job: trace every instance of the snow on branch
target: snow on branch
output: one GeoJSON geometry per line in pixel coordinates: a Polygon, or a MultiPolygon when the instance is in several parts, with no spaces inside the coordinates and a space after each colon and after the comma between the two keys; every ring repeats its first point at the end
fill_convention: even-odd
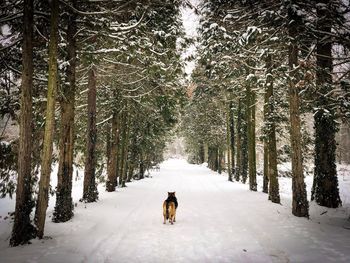
{"type": "Polygon", "coordinates": [[[83,11],[77,9],[71,5],[62,0],[59,1],[68,7],[74,12],[80,15],[87,15],[85,16],[94,15],[99,15],[110,14],[115,13],[112,10],[104,11],[89,12],[83,11]]]}
{"type": "MultiPolygon", "coordinates": [[[[2,47],[1,49],[0,47],[0,52],[1,52],[14,46],[19,42],[22,41],[22,38],[20,38],[16,40],[10,44],[2,47]]],[[[2,45],[1,41],[0,44],[1,45],[2,45]]]]}
{"type": "Polygon", "coordinates": [[[117,61],[105,58],[103,58],[103,60],[109,63],[117,65],[125,66],[137,69],[141,69],[139,70],[144,69],[140,67],[135,65],[130,64],[117,61]]]}
{"type": "Polygon", "coordinates": [[[23,12],[18,12],[18,13],[7,16],[0,19],[0,24],[4,24],[3,23],[11,21],[22,17],[23,16],[23,12]]]}
{"type": "Polygon", "coordinates": [[[154,88],[142,94],[134,95],[123,95],[124,98],[140,98],[150,94],[151,93],[158,88],[154,88]]]}
{"type": "Polygon", "coordinates": [[[111,117],[105,118],[107,119],[100,121],[102,122],[97,123],[96,126],[99,126],[107,122],[113,118],[113,115],[109,116],[111,117]]]}
{"type": "Polygon", "coordinates": [[[144,78],[141,78],[137,80],[131,82],[127,82],[117,81],[120,83],[124,85],[132,85],[137,84],[137,83],[142,81],[148,78],[146,77],[142,77],[144,78]]]}
{"type": "Polygon", "coordinates": [[[142,21],[144,17],[145,13],[144,11],[139,21],[138,20],[135,24],[123,27],[119,27],[113,26],[113,25],[112,23],[111,29],[112,29],[117,32],[126,31],[128,31],[132,29],[137,27],[142,21]]]}

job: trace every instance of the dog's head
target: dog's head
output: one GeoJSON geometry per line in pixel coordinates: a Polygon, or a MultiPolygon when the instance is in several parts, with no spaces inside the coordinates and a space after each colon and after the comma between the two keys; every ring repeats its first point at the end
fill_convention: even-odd
{"type": "Polygon", "coordinates": [[[168,192],[168,197],[175,197],[175,192],[168,192]]]}

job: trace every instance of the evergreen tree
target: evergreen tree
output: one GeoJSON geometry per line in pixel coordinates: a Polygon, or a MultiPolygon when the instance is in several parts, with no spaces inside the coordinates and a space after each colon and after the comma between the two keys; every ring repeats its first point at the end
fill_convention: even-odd
{"type": "Polygon", "coordinates": [[[276,135],[275,120],[271,119],[275,114],[274,110],[275,104],[273,97],[273,81],[271,73],[273,65],[271,63],[271,55],[269,54],[267,58],[267,62],[266,69],[267,67],[266,86],[266,96],[268,100],[267,102],[268,106],[268,116],[270,116],[269,127],[267,135],[268,139],[267,138],[268,150],[267,148],[268,154],[268,164],[269,198],[272,202],[276,203],[280,203],[279,188],[278,178],[277,163],[277,154],[276,139],[276,135]]]}
{"type": "Polygon", "coordinates": [[[331,36],[333,21],[332,17],[341,17],[338,10],[337,1],[329,0],[322,0],[316,5],[317,13],[317,32],[316,63],[317,67],[316,72],[316,81],[318,96],[316,103],[316,111],[314,115],[315,123],[315,164],[314,179],[312,197],[320,205],[335,208],[342,204],[339,194],[335,155],[336,153],[336,146],[335,135],[337,128],[334,109],[330,106],[333,102],[326,96],[333,90],[332,75],[333,67],[332,44],[331,36]]]}
{"type": "Polygon", "coordinates": [[[51,11],[50,28],[49,58],[49,67],[48,72],[49,72],[47,100],[45,124],[45,129],[43,145],[43,152],[41,160],[41,174],[39,184],[39,188],[38,199],[36,209],[36,225],[38,229],[38,233],[37,234],[39,238],[43,238],[45,221],[46,217],[46,212],[48,204],[48,199],[52,157],[55,114],[55,109],[58,79],[57,53],[58,45],[58,34],[59,12],[59,7],[58,0],[52,0],[50,4],[51,11]]]}
{"type": "MultiPolygon", "coordinates": [[[[56,203],[53,218],[53,222],[65,222],[73,217],[72,185],[74,145],[74,136],[75,138],[74,129],[75,101],[76,79],[76,62],[77,58],[76,51],[77,16],[75,12],[69,12],[68,22],[66,34],[67,42],[67,59],[68,65],[66,71],[66,79],[68,84],[62,84],[62,93],[60,101],[61,111],[61,120],[60,131],[59,150],[60,154],[59,157],[58,180],[56,196],[56,203]]],[[[72,5],[75,9],[77,6],[77,1],[73,0],[72,5]]]]}
{"type": "Polygon", "coordinates": [[[92,66],[89,70],[88,89],[88,101],[87,114],[88,118],[87,127],[87,135],[86,142],[87,140],[86,151],[85,168],[84,177],[83,200],[86,202],[93,202],[97,201],[98,197],[98,193],[97,186],[95,179],[96,175],[96,151],[95,153],[96,145],[96,139],[97,135],[96,126],[96,67],[92,66]]]}
{"type": "Polygon", "coordinates": [[[24,27],[23,32],[23,68],[22,73],[21,96],[20,132],[19,142],[18,163],[18,177],[16,195],[16,203],[14,223],[10,242],[11,247],[26,243],[35,236],[35,230],[32,224],[31,225],[30,215],[34,205],[32,198],[31,185],[32,178],[31,171],[32,135],[32,100],[33,78],[33,18],[34,12],[32,0],[24,0],[23,19],[23,23],[24,27]]]}
{"type": "Polygon", "coordinates": [[[292,177],[293,203],[292,212],[295,216],[308,217],[308,204],[305,184],[303,170],[301,142],[301,132],[300,109],[300,98],[298,85],[296,85],[298,80],[296,72],[298,63],[298,56],[299,46],[297,40],[297,36],[301,20],[294,6],[298,4],[294,0],[290,0],[288,8],[288,16],[289,20],[288,27],[288,31],[290,39],[288,54],[288,59],[290,72],[289,81],[289,98],[290,120],[291,129],[290,130],[291,145],[292,151],[292,177]]]}

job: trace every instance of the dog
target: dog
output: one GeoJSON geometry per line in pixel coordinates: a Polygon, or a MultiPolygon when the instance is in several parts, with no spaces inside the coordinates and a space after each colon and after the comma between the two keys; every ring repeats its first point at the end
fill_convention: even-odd
{"type": "Polygon", "coordinates": [[[163,224],[166,224],[167,219],[172,225],[175,221],[176,223],[176,210],[178,206],[177,197],[176,199],[175,192],[168,192],[168,197],[163,203],[163,214],[164,220],[163,224]]]}

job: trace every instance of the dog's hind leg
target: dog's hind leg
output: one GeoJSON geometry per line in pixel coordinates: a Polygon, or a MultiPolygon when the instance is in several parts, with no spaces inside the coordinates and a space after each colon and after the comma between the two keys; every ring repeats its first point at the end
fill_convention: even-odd
{"type": "Polygon", "coordinates": [[[166,216],[164,214],[164,220],[163,224],[166,224],[166,216]]]}

